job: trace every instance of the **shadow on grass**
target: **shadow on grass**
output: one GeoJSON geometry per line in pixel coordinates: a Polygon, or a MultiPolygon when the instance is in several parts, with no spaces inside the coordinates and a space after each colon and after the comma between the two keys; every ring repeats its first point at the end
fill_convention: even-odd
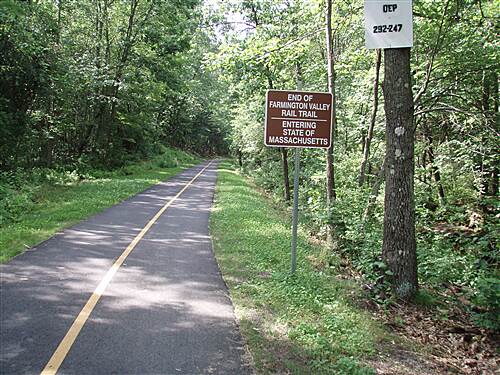
{"type": "Polygon", "coordinates": [[[318,254],[322,249],[309,243],[304,237],[300,237],[298,271],[294,277],[289,275],[290,259],[290,223],[273,210],[272,206],[240,176],[233,172],[224,172],[229,166],[224,164],[220,171],[216,199],[216,208],[213,213],[211,225],[217,255],[235,303],[243,333],[248,341],[258,369],[264,373],[369,374],[374,372],[361,365],[367,357],[374,353],[377,340],[382,336],[382,330],[363,312],[359,310],[349,302],[349,293],[353,290],[333,275],[316,271],[306,259],[306,255],[318,254]]]}

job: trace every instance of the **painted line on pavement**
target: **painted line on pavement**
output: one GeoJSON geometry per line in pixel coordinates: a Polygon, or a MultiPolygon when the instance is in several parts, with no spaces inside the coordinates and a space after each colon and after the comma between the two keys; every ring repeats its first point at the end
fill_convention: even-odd
{"type": "Polygon", "coordinates": [[[58,346],[56,350],[41,373],[41,375],[55,375],[67,355],[80,332],[113,277],[130,253],[158,219],[177,198],[213,163],[211,161],[182,188],[169,202],[164,205],[133,240],[119,257],[108,271],[76,318],[72,325],[58,346]]]}

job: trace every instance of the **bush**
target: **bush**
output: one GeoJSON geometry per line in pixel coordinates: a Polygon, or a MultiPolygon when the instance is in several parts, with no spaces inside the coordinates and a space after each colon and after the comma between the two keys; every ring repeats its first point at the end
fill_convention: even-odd
{"type": "Polygon", "coordinates": [[[195,161],[195,157],[191,155],[181,151],[173,149],[164,149],[163,153],[157,156],[153,161],[154,165],[160,168],[173,168],[181,165],[187,163],[192,163],[195,161]]]}
{"type": "Polygon", "coordinates": [[[21,190],[17,190],[5,182],[0,182],[0,225],[2,225],[15,221],[24,213],[31,210],[34,206],[33,195],[33,190],[30,186],[25,187],[21,190]]]}
{"type": "Polygon", "coordinates": [[[500,281],[498,277],[487,277],[478,279],[476,289],[476,293],[472,300],[475,305],[479,308],[479,311],[473,312],[474,319],[478,325],[495,330],[500,330],[500,281]]]}

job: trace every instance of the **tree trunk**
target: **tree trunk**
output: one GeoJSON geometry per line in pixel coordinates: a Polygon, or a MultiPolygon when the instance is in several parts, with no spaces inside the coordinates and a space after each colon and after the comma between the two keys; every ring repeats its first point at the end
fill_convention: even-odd
{"type": "Polygon", "coordinates": [[[372,113],[367,135],[365,139],[363,150],[363,159],[360,168],[360,173],[358,183],[360,187],[365,183],[365,177],[366,165],[368,161],[370,152],[370,147],[377,115],[378,106],[379,83],[381,60],[381,50],[377,48],[376,57],[376,66],[374,82],[374,99],[372,113]]]}
{"type": "Polygon", "coordinates": [[[238,163],[240,168],[244,167],[243,166],[242,157],[242,151],[240,150],[239,149],[237,153],[238,157],[238,163]]]}
{"type": "MultiPolygon", "coordinates": [[[[499,89],[498,72],[493,70],[492,75],[493,81],[492,79],[493,86],[492,90],[493,100],[493,115],[492,113],[494,129],[497,133],[500,129],[499,99],[499,89]]],[[[493,155],[494,159],[494,163],[493,170],[491,176],[491,196],[497,196],[499,192],[499,157],[497,153],[493,155]]]]}
{"type": "MultiPolygon", "coordinates": [[[[123,48],[120,52],[119,59],[109,96],[111,100],[111,106],[109,114],[109,118],[104,138],[107,145],[111,140],[112,132],[114,128],[117,115],[117,101],[119,88],[124,72],[124,70],[127,65],[130,53],[134,43],[134,31],[135,21],[139,0],[131,0],[130,5],[130,10],[127,28],[123,42],[123,48]]],[[[106,54],[110,54],[110,46],[108,46],[106,50],[106,54]]],[[[109,42],[108,32],[106,29],[106,34],[104,34],[109,42]]]]}
{"type": "MultiPolygon", "coordinates": [[[[335,84],[335,70],[333,54],[332,28],[331,26],[332,0],[327,0],[326,19],[326,34],[327,56],[328,78],[328,90],[332,95],[333,99],[332,108],[332,133],[331,146],[327,149],[326,156],[326,171],[327,183],[326,187],[327,209],[328,215],[330,215],[333,204],[336,198],[335,182],[334,158],[333,154],[335,137],[334,136],[337,125],[336,107],[335,84]]],[[[333,242],[332,234],[333,232],[333,227],[330,223],[327,227],[327,240],[329,244],[333,242]]]]}
{"type": "Polygon", "coordinates": [[[426,183],[427,183],[427,170],[426,172],[427,166],[427,154],[428,153],[424,152],[422,154],[422,168],[424,169],[423,178],[423,182],[426,183]]]}
{"type": "Polygon", "coordinates": [[[414,149],[413,98],[411,88],[410,65],[410,48],[384,49],[384,80],[383,89],[385,101],[386,131],[386,147],[385,172],[386,180],[383,245],[382,250],[382,258],[392,272],[392,285],[395,295],[403,300],[407,300],[414,296],[418,289],[415,231],[414,182],[414,149]]]}
{"type": "MultiPolygon", "coordinates": [[[[103,93],[103,89],[99,87],[94,93],[95,100],[96,102],[94,106],[94,118],[88,125],[79,148],[79,154],[83,153],[85,149],[90,145],[93,148],[98,147],[98,141],[103,127],[105,108],[106,106],[102,99],[103,93]],[[92,138],[94,138],[95,144],[92,144],[92,138]]],[[[100,81],[102,78],[102,43],[104,23],[103,20],[103,11],[101,1],[96,1],[95,16],[95,30],[96,36],[95,59],[96,75],[100,81]]]]}
{"type": "MultiPolygon", "coordinates": [[[[487,166],[485,162],[484,157],[481,152],[476,163],[476,168],[479,174],[479,185],[480,197],[482,198],[488,194],[488,173],[487,166]]],[[[490,90],[488,75],[489,72],[483,71],[482,88],[482,101],[481,105],[483,113],[484,120],[487,126],[489,118],[489,112],[490,90]]],[[[483,134],[481,137],[481,145],[485,145],[485,138],[483,134]]]]}
{"type": "Polygon", "coordinates": [[[426,133],[425,137],[427,138],[428,144],[428,148],[427,153],[429,157],[429,161],[431,168],[431,174],[437,186],[438,199],[440,206],[444,206],[445,202],[445,195],[443,186],[441,181],[441,177],[439,169],[435,163],[435,155],[433,145],[433,138],[430,134],[429,130],[427,129],[423,131],[426,133]]]}
{"type": "Polygon", "coordinates": [[[58,0],[57,5],[57,28],[56,43],[59,47],[60,46],[61,40],[61,28],[62,8],[62,0],[58,0]]]}
{"type": "Polygon", "coordinates": [[[362,220],[364,224],[367,221],[371,215],[377,199],[381,185],[384,180],[385,174],[385,166],[383,163],[373,183],[369,199],[368,200],[367,205],[363,214],[362,220]]]}
{"type": "MultiPolygon", "coordinates": [[[[286,202],[290,202],[291,197],[290,196],[290,186],[289,175],[288,158],[288,154],[287,149],[283,147],[284,148],[280,148],[281,157],[284,188],[284,198],[286,202]]],[[[266,74],[268,81],[268,87],[271,91],[274,88],[272,76],[270,71],[269,66],[266,65],[266,74]]],[[[299,67],[296,68],[300,69],[299,67]]]]}

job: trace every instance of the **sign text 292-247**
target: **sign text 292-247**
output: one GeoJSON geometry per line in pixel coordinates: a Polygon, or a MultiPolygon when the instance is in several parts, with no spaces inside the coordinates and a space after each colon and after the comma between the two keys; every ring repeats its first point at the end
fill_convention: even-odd
{"type": "Polygon", "coordinates": [[[396,32],[401,32],[402,28],[402,24],[395,24],[393,25],[379,25],[373,26],[373,33],[377,33],[396,32]]]}

